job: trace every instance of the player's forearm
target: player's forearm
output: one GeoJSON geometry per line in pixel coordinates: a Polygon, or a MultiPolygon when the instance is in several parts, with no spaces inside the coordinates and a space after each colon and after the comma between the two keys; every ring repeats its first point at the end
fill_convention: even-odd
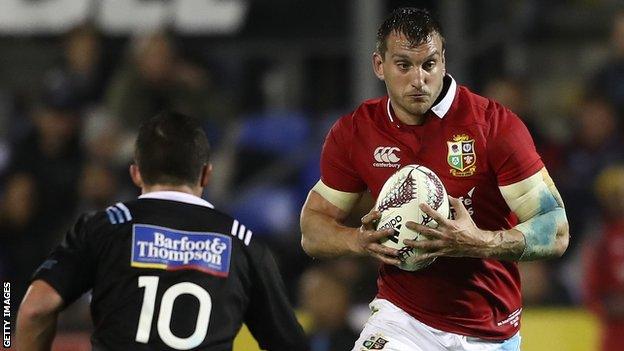
{"type": "Polygon", "coordinates": [[[28,310],[28,308],[20,308],[17,324],[16,339],[17,344],[20,350],[25,351],[46,351],[50,350],[55,335],[57,318],[58,313],[40,313],[36,311],[28,310]]]}
{"type": "Polygon", "coordinates": [[[558,206],[556,209],[530,219],[514,227],[523,234],[525,239],[525,244],[522,255],[519,260],[523,261],[527,261],[548,258],[561,257],[567,248],[569,240],[569,228],[564,208],[558,206]]]}
{"type": "Polygon", "coordinates": [[[355,253],[355,242],[356,228],[352,228],[342,225],[329,215],[305,207],[301,216],[302,246],[305,252],[312,257],[335,257],[347,255],[351,255],[355,253]]]}
{"type": "Polygon", "coordinates": [[[564,253],[568,244],[568,226],[564,209],[559,207],[545,213],[534,217],[524,222],[509,230],[493,231],[486,232],[485,237],[491,238],[486,243],[481,251],[484,257],[505,260],[513,260],[526,261],[558,257],[564,253]]]}
{"type": "Polygon", "coordinates": [[[523,234],[514,228],[508,230],[492,231],[483,231],[482,237],[486,238],[483,245],[475,248],[475,253],[471,256],[481,258],[492,258],[500,260],[518,260],[521,255],[522,255],[525,243],[523,234]]]}
{"type": "Polygon", "coordinates": [[[510,208],[517,216],[521,223],[506,233],[505,238],[512,238],[513,244],[509,251],[509,255],[501,252],[502,257],[524,261],[535,260],[562,256],[567,248],[569,239],[569,228],[562,199],[546,169],[542,168],[539,172],[521,182],[501,187],[501,192],[510,208]],[[518,243],[518,233],[522,234],[522,242],[518,243]],[[517,251],[521,246],[521,252],[517,251]]]}

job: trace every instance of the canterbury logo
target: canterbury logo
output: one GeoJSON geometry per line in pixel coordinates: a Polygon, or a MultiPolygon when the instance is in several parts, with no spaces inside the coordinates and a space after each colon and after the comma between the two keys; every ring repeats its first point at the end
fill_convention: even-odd
{"type": "Polygon", "coordinates": [[[398,157],[394,152],[400,152],[400,149],[397,147],[388,147],[382,146],[375,149],[374,155],[374,159],[378,162],[383,163],[396,163],[400,161],[400,157],[398,157]]]}

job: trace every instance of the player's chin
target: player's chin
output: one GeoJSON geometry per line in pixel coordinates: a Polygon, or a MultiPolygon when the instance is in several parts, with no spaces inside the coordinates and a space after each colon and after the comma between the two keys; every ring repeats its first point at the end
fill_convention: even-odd
{"type": "Polygon", "coordinates": [[[426,102],[413,102],[413,101],[408,104],[410,113],[416,115],[422,115],[426,113],[431,107],[431,105],[428,101],[426,102]]]}

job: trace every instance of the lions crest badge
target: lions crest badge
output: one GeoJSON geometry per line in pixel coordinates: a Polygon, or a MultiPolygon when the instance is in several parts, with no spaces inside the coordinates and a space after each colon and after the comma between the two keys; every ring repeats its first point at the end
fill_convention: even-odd
{"type": "Polygon", "coordinates": [[[381,335],[377,334],[375,335],[371,335],[368,339],[363,342],[363,345],[365,349],[361,349],[365,351],[368,350],[382,350],[388,342],[388,340],[384,339],[381,335]]]}
{"type": "Polygon", "coordinates": [[[475,140],[464,134],[457,135],[454,135],[452,141],[447,141],[448,151],[447,162],[451,167],[450,172],[453,176],[460,177],[465,177],[473,175],[476,171],[476,163],[475,140]]]}

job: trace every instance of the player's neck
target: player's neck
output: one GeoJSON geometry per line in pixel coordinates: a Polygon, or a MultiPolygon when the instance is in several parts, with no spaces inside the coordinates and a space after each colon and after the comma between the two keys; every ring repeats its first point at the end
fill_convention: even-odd
{"type": "Polygon", "coordinates": [[[144,185],[142,188],[142,194],[154,192],[165,191],[173,191],[185,193],[200,197],[202,193],[203,189],[199,187],[192,187],[188,185],[177,185],[157,184],[152,185],[144,185]]]}

